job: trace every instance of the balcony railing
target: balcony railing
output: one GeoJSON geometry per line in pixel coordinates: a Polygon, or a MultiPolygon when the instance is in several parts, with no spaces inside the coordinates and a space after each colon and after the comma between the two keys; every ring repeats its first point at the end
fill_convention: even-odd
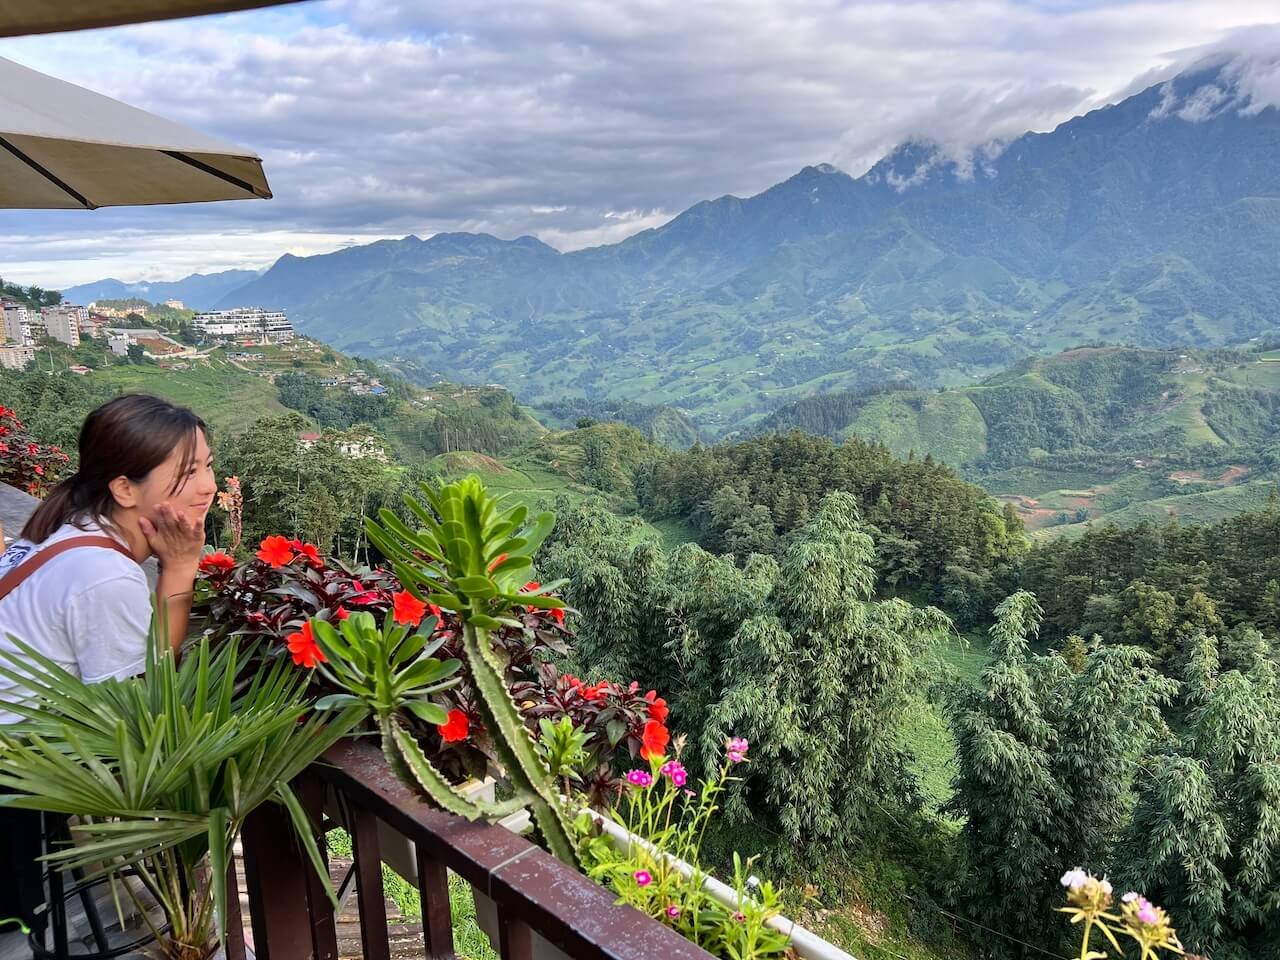
{"type": "MultiPolygon", "coordinates": [[[[411,791],[389,769],[380,751],[371,743],[345,742],[331,749],[322,762],[313,765],[297,784],[301,799],[323,830],[322,809],[334,806],[326,791],[333,791],[352,839],[363,958],[367,960],[390,960],[391,954],[382,878],[379,821],[414,845],[423,916],[423,953],[430,960],[453,960],[454,954],[447,872],[452,871],[496,904],[500,943],[494,944],[503,960],[533,960],[535,934],[577,960],[706,960],[711,955],[664,926],[630,907],[616,905],[614,895],[520,836],[499,826],[468,821],[434,808],[411,791]]],[[[315,872],[297,844],[284,810],[264,805],[245,824],[243,850],[254,955],[263,960],[338,960],[334,909],[315,872]]],[[[228,960],[244,960],[246,953],[240,925],[232,922],[228,960]]]]}

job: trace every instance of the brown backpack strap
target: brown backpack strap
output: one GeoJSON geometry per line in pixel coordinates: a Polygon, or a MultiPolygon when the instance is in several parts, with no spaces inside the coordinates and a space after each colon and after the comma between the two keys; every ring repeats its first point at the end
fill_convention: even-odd
{"type": "Polygon", "coordinates": [[[38,551],[0,579],[0,601],[45,564],[58,555],[72,549],[87,547],[105,548],[114,550],[133,560],[135,559],[129,549],[113,538],[101,535],[86,535],[68,538],[38,551]]]}

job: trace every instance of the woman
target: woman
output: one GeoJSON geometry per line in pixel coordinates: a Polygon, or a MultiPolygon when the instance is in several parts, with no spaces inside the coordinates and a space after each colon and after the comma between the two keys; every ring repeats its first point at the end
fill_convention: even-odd
{"type": "MultiPolygon", "coordinates": [[[[193,587],[204,542],[204,518],[217,492],[205,424],[191,411],[150,395],[124,395],[99,407],[88,416],[79,435],[79,471],[58,484],[30,517],[17,541],[0,557],[0,648],[13,652],[12,634],[87,683],[142,673],[154,604],[141,564],[154,554],[160,563],[155,603],[166,624],[170,646],[176,656],[187,630],[193,587]]],[[[0,917],[21,916],[30,923],[33,909],[43,901],[38,871],[28,867],[39,854],[40,831],[28,812],[0,809],[0,917]]],[[[0,676],[0,726],[20,722],[21,716],[4,709],[4,702],[21,702],[25,691],[12,680],[0,676]]]]}

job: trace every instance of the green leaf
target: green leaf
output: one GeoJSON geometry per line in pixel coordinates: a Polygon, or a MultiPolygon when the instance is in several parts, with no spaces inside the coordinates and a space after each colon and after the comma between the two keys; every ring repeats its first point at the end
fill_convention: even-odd
{"type": "Polygon", "coordinates": [[[424,722],[435,725],[445,724],[448,720],[448,713],[440,705],[424,700],[410,700],[405,702],[404,707],[424,722]]]}

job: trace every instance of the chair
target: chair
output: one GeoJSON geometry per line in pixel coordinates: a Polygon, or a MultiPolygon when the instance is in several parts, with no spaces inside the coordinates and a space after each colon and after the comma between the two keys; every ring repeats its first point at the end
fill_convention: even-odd
{"type": "MultiPolygon", "coordinates": [[[[150,929],[143,929],[136,938],[121,937],[121,941],[113,946],[103,923],[93,896],[94,888],[109,882],[111,878],[106,876],[87,879],[81,869],[62,870],[49,866],[43,875],[48,893],[45,904],[38,910],[28,940],[33,956],[39,960],[110,960],[138,950],[155,938],[150,929]],[[96,950],[71,952],[67,905],[75,896],[80,899],[96,950]],[[53,949],[46,945],[46,931],[52,929],[53,949]]],[[[70,841],[69,818],[61,815],[42,814],[43,849],[48,852],[54,845],[70,841]]],[[[123,875],[134,875],[126,870],[123,875]]]]}

